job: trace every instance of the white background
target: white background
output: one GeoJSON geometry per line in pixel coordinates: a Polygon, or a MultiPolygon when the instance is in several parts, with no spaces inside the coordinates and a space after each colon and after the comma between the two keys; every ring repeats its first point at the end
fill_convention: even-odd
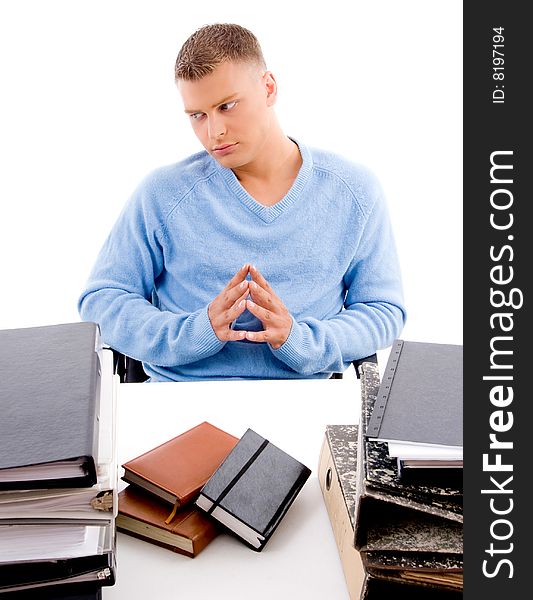
{"type": "Polygon", "coordinates": [[[254,2],[250,0],[186,2],[157,0],[139,1],[10,0],[0,2],[0,197],[1,201],[0,244],[1,267],[0,329],[79,321],[76,302],[101,245],[127,198],[144,175],[155,167],[176,161],[201,149],[190,128],[173,81],[174,60],[182,43],[198,26],[217,21],[237,22],[253,30],[260,40],[269,68],[275,73],[279,86],[278,116],[286,132],[309,144],[336,151],[369,166],[382,182],[389,204],[403,273],[408,320],[402,339],[462,344],[462,3],[458,1],[356,1],[254,2]]]}
{"type": "MultiPolygon", "coordinates": [[[[183,111],[173,80],[174,61],[181,44],[197,27],[217,21],[236,22],[252,29],[261,42],[267,62],[279,83],[278,114],[286,132],[306,143],[336,151],[369,166],[381,181],[389,202],[403,274],[408,320],[401,337],[406,340],[462,343],[462,3],[457,0],[353,0],[258,2],[251,0],[91,0],[1,0],[0,15],[0,329],[79,321],[76,303],[97,254],[121,208],[140,180],[153,168],[176,161],[200,149],[183,111]]],[[[324,509],[313,524],[322,544],[306,546],[324,553],[324,567],[343,588],[340,564],[334,565],[335,549],[324,509]]],[[[119,597],[130,581],[149,587],[152,580],[144,574],[145,547],[138,579],[126,577],[128,543],[137,551],[133,540],[122,540],[120,583],[104,593],[119,597]]],[[[335,422],[337,412],[353,396],[348,386],[340,404],[318,397],[305,399],[310,418],[321,410],[321,422],[335,422]]],[[[267,402],[250,403],[249,424],[258,419],[257,431],[269,426],[262,416],[267,402]]],[[[319,495],[315,481],[304,489],[299,506],[318,507],[319,495]]],[[[297,568],[260,571],[273,579],[282,572],[281,588],[299,577],[297,568]]],[[[219,561],[222,537],[212,544],[214,581],[227,585],[215,572],[229,563],[219,561]]],[[[292,450],[273,431],[272,438],[296,456],[306,437],[305,427],[292,450]]],[[[153,546],[154,563],[177,558],[153,546]]],[[[121,440],[124,456],[128,440],[141,439],[133,432],[121,440]]],[[[266,590],[251,568],[250,582],[266,590]]],[[[357,396],[354,392],[353,421],[357,421],[357,396]]],[[[293,517],[300,528],[296,511],[282,525],[288,527],[293,517]]],[[[290,534],[288,544],[297,543],[301,536],[290,534]]],[[[229,597],[239,597],[232,584],[229,597]]],[[[235,581],[242,586],[242,571],[235,581]]],[[[194,560],[183,567],[196,568],[194,560]]]]}

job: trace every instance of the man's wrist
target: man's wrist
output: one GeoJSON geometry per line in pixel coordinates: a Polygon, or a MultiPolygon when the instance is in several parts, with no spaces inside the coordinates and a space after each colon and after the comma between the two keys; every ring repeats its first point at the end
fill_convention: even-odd
{"type": "Polygon", "coordinates": [[[270,345],[270,348],[274,355],[294,370],[300,372],[303,361],[305,360],[302,353],[302,346],[304,346],[304,336],[301,325],[292,316],[292,326],[286,340],[277,349],[270,345]]]}
{"type": "Polygon", "coordinates": [[[197,333],[196,342],[200,353],[209,355],[214,353],[221,349],[225,344],[225,342],[220,340],[216,335],[209,318],[208,310],[208,306],[207,306],[199,312],[195,321],[195,332],[197,333]]]}

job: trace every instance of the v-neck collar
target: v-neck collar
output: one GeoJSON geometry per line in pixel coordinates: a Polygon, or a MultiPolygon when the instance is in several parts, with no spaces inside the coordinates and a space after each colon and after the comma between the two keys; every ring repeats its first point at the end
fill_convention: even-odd
{"type": "Polygon", "coordinates": [[[218,169],[229,188],[242,203],[245,206],[257,216],[266,223],[271,223],[290,207],[297,199],[308,180],[311,172],[312,164],[312,158],[308,149],[291,137],[290,139],[297,144],[302,158],[302,162],[297,175],[291,187],[285,196],[272,206],[265,206],[254,199],[241,184],[232,170],[222,166],[214,159],[218,169]]]}

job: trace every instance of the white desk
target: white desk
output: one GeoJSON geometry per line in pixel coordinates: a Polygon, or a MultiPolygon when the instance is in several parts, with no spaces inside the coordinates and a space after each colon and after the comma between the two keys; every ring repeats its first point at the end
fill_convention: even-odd
{"type": "Polygon", "coordinates": [[[117,536],[117,584],[103,589],[103,600],[164,600],[168,599],[265,600],[349,600],[341,564],[317,477],[318,459],[326,425],[358,422],[360,397],[359,382],[352,377],[341,380],[285,381],[247,381],[129,384],[119,385],[117,442],[119,465],[162,442],[205,420],[239,437],[249,427],[311,468],[312,474],[263,551],[256,553],[228,534],[222,533],[193,560],[119,532],[117,536]]]}

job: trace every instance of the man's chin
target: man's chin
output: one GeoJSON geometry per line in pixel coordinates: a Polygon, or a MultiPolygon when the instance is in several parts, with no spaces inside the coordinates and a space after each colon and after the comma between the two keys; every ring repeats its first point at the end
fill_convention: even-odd
{"type": "Polygon", "coordinates": [[[222,166],[226,168],[233,169],[243,166],[246,163],[243,163],[242,158],[240,161],[237,157],[228,155],[229,156],[218,156],[211,154],[212,157],[222,166]]]}

